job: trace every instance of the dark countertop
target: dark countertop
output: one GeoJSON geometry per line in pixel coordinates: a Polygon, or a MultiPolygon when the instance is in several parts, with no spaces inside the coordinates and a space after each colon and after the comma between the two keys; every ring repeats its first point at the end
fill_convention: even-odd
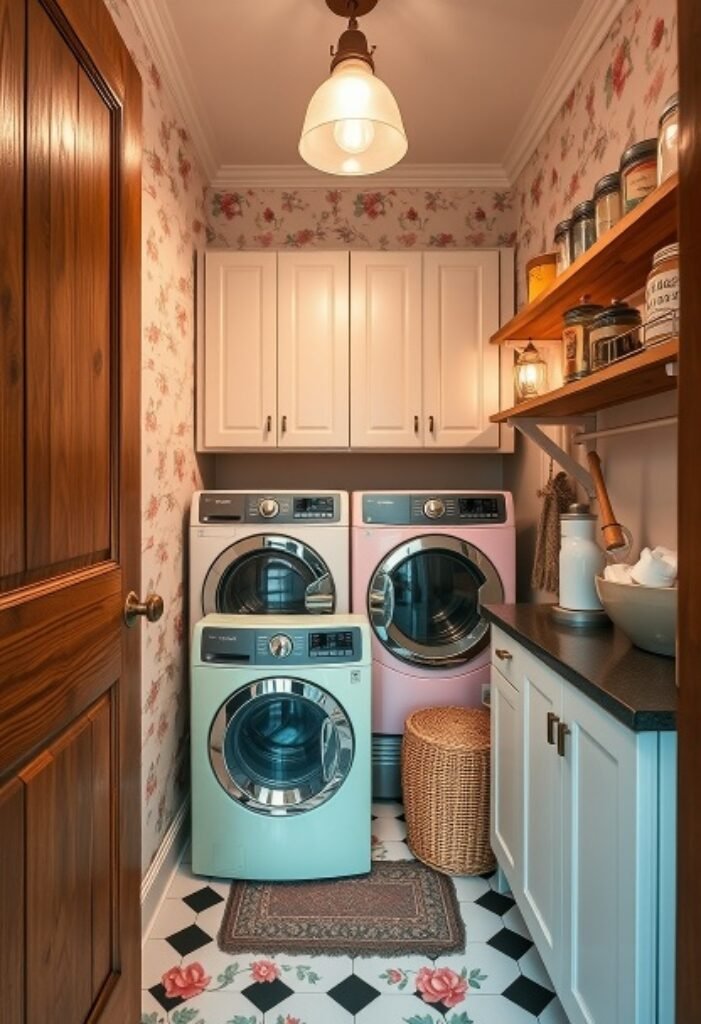
{"type": "Polygon", "coordinates": [[[611,625],[585,630],[556,624],[551,618],[548,604],[503,604],[483,606],[484,616],[503,630],[627,727],[635,731],[667,731],[676,729],[677,695],[675,681],[675,660],[643,651],[635,647],[621,631],[611,625]]]}

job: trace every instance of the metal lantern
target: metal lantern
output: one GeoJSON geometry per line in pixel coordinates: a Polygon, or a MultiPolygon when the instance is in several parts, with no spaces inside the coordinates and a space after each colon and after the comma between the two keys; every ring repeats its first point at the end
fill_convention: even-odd
{"type": "Polygon", "coordinates": [[[514,367],[515,390],[519,402],[544,394],[547,390],[547,364],[531,341],[519,355],[514,367]]]}

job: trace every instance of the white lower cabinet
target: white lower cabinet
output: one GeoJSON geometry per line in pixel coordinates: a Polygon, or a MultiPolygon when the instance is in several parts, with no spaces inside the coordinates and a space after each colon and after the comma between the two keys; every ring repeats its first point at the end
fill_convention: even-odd
{"type": "Polygon", "coordinates": [[[494,629],[492,681],[492,846],[571,1024],[674,1024],[674,898],[676,733],[632,732],[499,629],[494,629]],[[509,682],[499,670],[508,654],[509,682]]]}

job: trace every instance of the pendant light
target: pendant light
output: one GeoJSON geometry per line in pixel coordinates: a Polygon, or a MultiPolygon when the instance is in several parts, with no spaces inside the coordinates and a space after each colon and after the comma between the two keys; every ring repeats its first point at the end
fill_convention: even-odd
{"type": "Polygon", "coordinates": [[[349,18],[348,28],[341,34],[336,51],[331,47],[331,75],[316,91],[309,102],[299,144],[300,155],[310,166],[327,173],[348,176],[372,174],[394,166],[407,152],[407,140],[398,106],[390,90],[374,73],[373,49],[369,50],[365,34],[358,29],[357,17],[366,14],[376,6],[377,0],[326,0],[327,6],[338,15],[349,18]]]}

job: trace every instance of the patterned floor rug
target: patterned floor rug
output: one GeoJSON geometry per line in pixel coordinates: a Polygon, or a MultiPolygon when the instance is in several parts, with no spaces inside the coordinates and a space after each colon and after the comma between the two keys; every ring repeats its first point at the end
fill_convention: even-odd
{"type": "Polygon", "coordinates": [[[363,877],[314,882],[282,883],[233,882],[218,937],[219,948],[228,954],[241,952],[313,955],[382,956],[389,957],[416,955],[433,957],[464,950],[465,933],[452,880],[417,862],[374,862],[371,873],[363,877]]]}

